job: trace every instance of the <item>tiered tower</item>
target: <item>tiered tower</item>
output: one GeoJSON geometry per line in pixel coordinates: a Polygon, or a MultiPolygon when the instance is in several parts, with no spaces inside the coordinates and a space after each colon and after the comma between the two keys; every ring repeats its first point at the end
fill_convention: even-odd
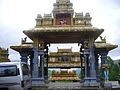
{"type": "MultiPolygon", "coordinates": [[[[78,69],[82,67],[81,66],[80,53],[78,52],[72,52],[72,48],[68,49],[58,49],[58,51],[56,52],[50,52],[49,54],[48,67],[52,69],[52,68],[56,68],[57,70],[55,71],[54,69],[52,72],[52,76],[50,78],[51,81],[64,81],[62,80],[67,81],[80,81],[79,75],[77,75],[76,71],[70,70],[71,69],[77,68],[78,69]]],[[[82,66],[83,69],[85,67],[83,66],[82,66]]],[[[82,63],[84,64],[83,61],[82,63]]]]}

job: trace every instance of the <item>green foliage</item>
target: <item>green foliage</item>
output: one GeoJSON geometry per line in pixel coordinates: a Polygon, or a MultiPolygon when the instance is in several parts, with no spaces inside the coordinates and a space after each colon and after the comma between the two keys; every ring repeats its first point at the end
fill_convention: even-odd
{"type": "Polygon", "coordinates": [[[109,75],[109,80],[114,81],[118,81],[120,77],[119,75],[120,73],[120,69],[118,65],[117,64],[113,64],[111,68],[110,66],[109,75]]]}
{"type": "Polygon", "coordinates": [[[102,80],[103,78],[104,80],[104,72],[102,67],[99,68],[99,72],[102,80]]]}
{"type": "Polygon", "coordinates": [[[118,81],[120,78],[120,67],[116,64],[115,64],[113,60],[108,56],[107,59],[108,64],[109,62],[109,80],[112,81],[118,81]]]}
{"type": "MultiPolygon", "coordinates": [[[[112,58],[108,56],[107,58],[107,62],[109,65],[109,80],[112,81],[116,81],[120,80],[120,66],[119,65],[114,63],[115,62],[111,59],[112,58]]],[[[99,70],[100,71],[100,75],[103,79],[104,76],[104,73],[102,68],[101,66],[99,70]]]]}
{"type": "Polygon", "coordinates": [[[80,74],[80,78],[83,79],[85,76],[85,71],[83,67],[80,74]]]}
{"type": "Polygon", "coordinates": [[[109,65],[109,67],[112,67],[114,64],[114,62],[110,56],[107,56],[107,61],[109,65]]]}

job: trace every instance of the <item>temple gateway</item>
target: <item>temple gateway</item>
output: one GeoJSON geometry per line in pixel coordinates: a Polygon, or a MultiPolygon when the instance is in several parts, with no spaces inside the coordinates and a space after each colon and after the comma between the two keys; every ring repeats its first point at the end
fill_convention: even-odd
{"type": "MultiPolygon", "coordinates": [[[[33,88],[37,88],[39,87],[44,90],[54,90],[48,83],[48,68],[53,68],[51,67],[60,68],[72,68],[76,67],[77,68],[81,68],[81,73],[79,81],[78,87],[76,86],[75,88],[79,88],[79,90],[86,89],[87,87],[87,90],[91,88],[92,90],[96,90],[101,89],[104,83],[101,81],[103,81],[108,78],[99,75],[99,61],[101,61],[102,71],[102,72],[107,71],[109,67],[108,68],[107,60],[106,62],[108,52],[113,49],[117,47],[117,45],[114,45],[107,43],[105,38],[101,37],[100,35],[103,33],[104,29],[100,29],[93,26],[91,22],[92,17],[91,17],[89,13],[84,13],[86,14],[80,13],[74,13],[73,4],[69,1],[71,0],[56,0],[56,1],[53,5],[53,9],[51,14],[44,14],[43,18],[40,13],[39,15],[38,13],[36,20],[36,24],[34,28],[29,30],[24,30],[23,33],[34,42],[28,42],[26,41],[27,37],[21,40],[21,45],[15,46],[11,46],[11,50],[12,49],[20,53],[21,57],[21,61],[24,62],[28,63],[28,59],[30,61],[30,65],[32,80],[32,84],[33,88]],[[48,51],[51,43],[52,44],[59,44],[62,43],[76,43],[78,44],[80,48],[79,47],[78,53],[71,52],[71,49],[67,50],[68,51],[58,49],[59,55],[56,51],[56,53],[49,53],[48,51]],[[101,41],[94,41],[100,36],[101,41]],[[74,57],[77,59],[72,59],[72,57],[74,57]],[[99,79],[101,78],[105,79],[103,80],[99,79]]],[[[66,71],[62,71],[62,73],[66,73],[66,71]]],[[[61,75],[56,75],[57,76],[59,77],[61,75]]],[[[54,74],[52,79],[54,78],[54,74]]],[[[73,74],[75,74],[74,71],[73,74]]],[[[54,89],[57,90],[59,89],[54,89]]],[[[75,89],[70,89],[73,90],[75,89]]]]}

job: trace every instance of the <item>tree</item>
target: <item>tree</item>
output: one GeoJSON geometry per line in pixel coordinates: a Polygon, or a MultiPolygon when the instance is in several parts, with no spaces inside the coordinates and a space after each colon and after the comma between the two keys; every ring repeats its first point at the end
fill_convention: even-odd
{"type": "Polygon", "coordinates": [[[120,70],[120,69],[118,65],[117,64],[113,64],[111,68],[110,66],[109,75],[109,80],[114,81],[118,81],[120,77],[119,78],[120,70]]]}
{"type": "Polygon", "coordinates": [[[109,80],[112,81],[118,81],[120,78],[120,67],[116,64],[114,62],[111,58],[111,57],[108,56],[107,59],[107,61],[109,65],[109,80]]]}
{"type": "MultiPolygon", "coordinates": [[[[109,80],[112,81],[120,81],[120,66],[119,65],[114,63],[114,62],[109,55],[107,58],[107,62],[109,66],[109,80]]],[[[100,74],[101,78],[104,78],[104,75],[102,67],[100,67],[100,74]]]]}

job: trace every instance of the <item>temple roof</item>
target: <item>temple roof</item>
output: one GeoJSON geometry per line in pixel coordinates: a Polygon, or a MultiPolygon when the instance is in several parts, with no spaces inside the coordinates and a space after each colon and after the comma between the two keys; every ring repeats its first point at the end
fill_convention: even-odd
{"type": "MultiPolygon", "coordinates": [[[[98,49],[107,49],[105,50],[109,51],[118,47],[118,45],[114,45],[109,43],[99,41],[94,43],[95,44],[95,48],[98,49]]],[[[20,52],[22,50],[28,50],[33,49],[33,43],[32,42],[30,43],[26,42],[26,43],[16,46],[10,46],[10,48],[16,51],[20,52]]],[[[69,53],[72,52],[72,49],[58,49],[58,53],[67,52],[69,53]]]]}
{"type": "Polygon", "coordinates": [[[27,35],[30,39],[34,41],[35,38],[42,40],[46,43],[79,43],[85,39],[88,39],[90,37],[94,37],[94,40],[96,40],[100,34],[104,31],[103,29],[99,29],[94,27],[81,27],[73,26],[75,27],[71,26],[67,26],[69,27],[44,27],[34,28],[30,30],[24,30],[23,33],[27,35]]]}
{"type": "Polygon", "coordinates": [[[118,45],[114,45],[109,43],[103,42],[99,41],[101,42],[95,42],[95,45],[96,49],[104,49],[108,51],[109,51],[118,47],[118,45]]]}
{"type": "Polygon", "coordinates": [[[25,43],[27,44],[23,44],[16,46],[10,46],[10,48],[18,52],[21,52],[25,50],[30,51],[32,48],[33,50],[33,43],[25,43]]]}
{"type": "Polygon", "coordinates": [[[39,13],[36,20],[36,25],[33,29],[25,30],[22,32],[26,35],[32,40],[35,41],[37,39],[39,41],[43,41],[45,43],[80,43],[85,40],[90,40],[88,39],[93,38],[95,40],[97,39],[104,30],[105,29],[100,29],[92,26],[91,21],[92,18],[88,12],[84,15],[82,14],[84,13],[75,13],[75,16],[73,16],[74,12],[73,5],[70,1],[71,0],[56,0],[56,1],[53,6],[53,10],[51,14],[44,14],[43,18],[39,13]],[[53,13],[53,18],[52,16],[53,13]]]}

